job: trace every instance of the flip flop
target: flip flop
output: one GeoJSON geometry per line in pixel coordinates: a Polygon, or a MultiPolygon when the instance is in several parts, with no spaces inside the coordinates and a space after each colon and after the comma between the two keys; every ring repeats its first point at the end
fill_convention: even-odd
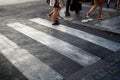
{"type": "Polygon", "coordinates": [[[84,23],[88,22],[88,19],[84,19],[86,20],[81,20],[82,23],[84,23]]]}

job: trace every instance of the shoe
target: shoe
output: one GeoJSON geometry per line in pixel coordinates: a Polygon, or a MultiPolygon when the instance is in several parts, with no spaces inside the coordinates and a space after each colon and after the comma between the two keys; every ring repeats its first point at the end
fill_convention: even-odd
{"type": "Polygon", "coordinates": [[[117,5],[116,3],[114,8],[117,9],[117,5]]]}
{"type": "Polygon", "coordinates": [[[101,20],[104,18],[102,16],[98,16],[98,19],[101,20]]]}
{"type": "Polygon", "coordinates": [[[67,17],[71,15],[70,14],[69,12],[65,12],[65,16],[67,17]]]}
{"type": "Polygon", "coordinates": [[[53,25],[59,25],[60,24],[58,20],[57,20],[53,23],[51,24],[53,25]]]}
{"type": "Polygon", "coordinates": [[[120,10],[119,6],[118,4],[117,8],[118,12],[120,10]]]}
{"type": "Polygon", "coordinates": [[[109,8],[109,4],[107,4],[107,8],[109,8]]]}
{"type": "Polygon", "coordinates": [[[79,10],[76,10],[75,13],[78,14],[79,14],[79,10]]]}
{"type": "Polygon", "coordinates": [[[89,18],[90,17],[90,13],[87,13],[87,16],[85,17],[89,18]]]}
{"type": "Polygon", "coordinates": [[[48,13],[47,16],[49,19],[51,16],[51,14],[48,13]]]}

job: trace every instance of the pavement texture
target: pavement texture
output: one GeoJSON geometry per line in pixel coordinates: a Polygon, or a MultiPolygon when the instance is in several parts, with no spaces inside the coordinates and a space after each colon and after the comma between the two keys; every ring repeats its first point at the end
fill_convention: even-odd
{"type": "MultiPolygon", "coordinates": [[[[37,42],[33,41],[27,37],[28,38],[23,37],[23,40],[25,41],[21,42],[21,37],[19,36],[24,36],[14,31],[12,31],[12,29],[10,29],[11,31],[9,32],[9,29],[5,27],[6,25],[3,24],[14,21],[13,17],[17,20],[34,18],[35,17],[48,18],[46,17],[45,17],[47,12],[51,10],[47,7],[44,7],[45,2],[43,5],[42,3],[42,5],[37,2],[34,3],[33,2],[31,7],[31,3],[28,4],[24,3],[26,4],[21,7],[21,5],[14,5],[18,7],[13,7],[15,6],[8,7],[10,6],[0,7],[0,12],[1,10],[0,17],[1,25],[3,25],[3,27],[1,27],[1,32],[12,40],[17,43],[22,47],[29,50],[31,52],[36,52],[36,56],[38,56],[36,51],[40,49],[44,45],[39,46],[37,42]],[[31,43],[37,43],[32,45],[38,45],[38,48],[33,49],[32,46],[30,48],[28,47],[33,44],[31,44],[27,46],[25,46],[25,43],[27,42],[29,43],[31,40],[31,43]],[[5,31],[5,28],[8,29],[8,31],[5,31]],[[41,5],[42,7],[38,6],[41,5]],[[44,16],[42,15],[43,13],[44,15],[44,16]],[[5,17],[5,18],[3,17],[4,15],[5,17]],[[35,9],[32,8],[34,7],[35,9]],[[14,39],[17,38],[19,39],[14,39]],[[26,41],[27,40],[28,40],[30,41],[26,41]],[[42,10],[43,8],[43,12],[42,10]],[[10,33],[11,32],[13,33],[10,33]],[[19,37],[16,37],[17,36],[19,37]]],[[[118,52],[113,52],[112,54],[107,57],[103,57],[105,58],[92,65],[88,66],[83,69],[79,71],[77,71],[79,68],[71,72],[72,75],[67,75],[68,76],[64,79],[67,80],[120,80],[120,50],[116,51],[118,52]],[[75,74],[72,74],[73,73],[75,74]]],[[[113,34],[111,35],[115,35],[113,33],[117,34],[118,38],[118,41],[116,40],[114,40],[118,42],[119,42],[120,30],[119,26],[120,22],[120,11],[119,11],[112,9],[108,9],[104,8],[103,11],[103,15],[104,19],[102,20],[98,20],[97,17],[98,9],[91,15],[92,21],[86,23],[82,23],[81,20],[86,19],[86,14],[89,9],[91,5],[89,5],[83,4],[83,8],[79,15],[77,15],[73,12],[71,12],[71,16],[69,17],[64,17],[64,8],[62,9],[60,14],[61,18],[61,23],[65,21],[62,20],[63,18],[64,20],[69,22],[71,26],[71,23],[76,24],[77,24],[77,26],[85,25],[82,27],[86,27],[85,29],[88,27],[92,29],[96,29],[109,32],[113,34]]],[[[11,70],[10,67],[14,67],[13,68],[15,67],[9,63],[11,62],[5,63],[1,63],[8,60],[4,59],[4,56],[1,55],[0,62],[2,65],[3,66],[1,70],[1,71],[5,73],[6,74],[2,75],[0,73],[0,77],[2,76],[6,80],[17,80],[17,78],[19,78],[18,80],[28,80],[20,73],[16,73],[17,69],[11,70]],[[12,75],[17,77],[13,79],[9,79],[13,76],[9,76],[9,74],[14,74],[12,75]],[[7,65],[8,68],[4,67],[7,65]],[[6,78],[6,76],[3,75],[6,75],[8,76],[6,78]],[[19,76],[20,74],[20,78],[19,76]]],[[[45,54],[50,53],[49,48],[47,48],[48,52],[46,52],[46,48],[43,52],[45,52],[45,54]]],[[[64,60],[69,64],[72,64],[71,61],[64,60]]],[[[23,24],[28,24],[27,21],[22,21],[25,23],[23,24]]],[[[61,35],[57,34],[53,34],[59,37],[61,35]]],[[[49,29],[44,29],[46,27],[43,27],[43,32],[44,30],[48,30],[49,29]]],[[[97,31],[96,34],[103,35],[98,33],[100,32],[98,31],[97,31]]],[[[69,40],[73,42],[77,42],[75,40],[69,40]]],[[[77,67],[77,63],[72,66],[77,67]]],[[[55,52],[51,51],[54,55],[55,55],[55,52]]],[[[102,51],[101,49],[101,53],[105,51],[107,50],[102,51]]],[[[65,72],[62,73],[66,76],[65,73],[65,72]]],[[[63,38],[63,36],[62,36],[59,38],[63,38]]],[[[70,68],[67,70],[71,70],[70,68]]],[[[55,69],[58,70],[59,72],[59,69],[55,69]]],[[[33,27],[35,27],[34,24],[33,27]]],[[[53,30],[51,33],[52,34],[53,30]]],[[[67,66],[66,69],[68,68],[67,66]]],[[[37,26],[36,28],[38,28],[37,26]]],[[[75,43],[77,44],[79,43],[75,43]]],[[[68,40],[68,37],[67,38],[68,40]]],[[[99,56],[99,53],[98,54],[99,56]]],[[[67,74],[67,71],[66,73],[67,74]]]]}
{"type": "Polygon", "coordinates": [[[84,69],[86,70],[86,72],[83,70],[83,71],[79,71],[77,72],[67,79],[68,80],[120,80],[120,56],[119,58],[120,54],[120,51],[117,51],[117,52],[113,54],[98,62],[92,65],[88,68],[84,69]],[[84,71],[86,73],[82,73],[84,71]]]}

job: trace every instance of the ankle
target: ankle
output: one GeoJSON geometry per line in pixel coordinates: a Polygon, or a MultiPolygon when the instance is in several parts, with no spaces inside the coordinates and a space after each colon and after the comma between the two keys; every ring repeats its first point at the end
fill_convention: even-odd
{"type": "Polygon", "coordinates": [[[88,17],[89,18],[91,14],[89,13],[91,12],[88,12],[86,17],[88,17]]]}
{"type": "Polygon", "coordinates": [[[100,14],[98,17],[99,20],[102,20],[103,18],[102,14],[101,16],[100,14]]]}

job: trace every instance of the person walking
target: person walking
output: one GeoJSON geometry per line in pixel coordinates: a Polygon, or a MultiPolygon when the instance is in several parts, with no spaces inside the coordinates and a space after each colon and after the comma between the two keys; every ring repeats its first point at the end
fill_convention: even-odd
{"type": "Polygon", "coordinates": [[[94,4],[88,12],[87,15],[87,17],[90,17],[91,13],[96,9],[98,4],[99,4],[100,8],[99,9],[98,18],[99,20],[103,19],[102,15],[102,11],[103,3],[104,0],[94,0],[94,4]]]}
{"type": "Polygon", "coordinates": [[[53,8],[53,10],[47,14],[47,15],[49,19],[52,15],[52,25],[59,25],[58,18],[59,13],[61,8],[61,2],[64,6],[65,5],[64,0],[53,0],[50,2],[50,6],[54,7],[53,8]]]}
{"type": "Polygon", "coordinates": [[[65,14],[66,18],[68,16],[70,16],[70,10],[72,11],[76,11],[75,12],[77,15],[82,8],[82,3],[81,5],[80,0],[67,0],[66,3],[66,9],[65,14]]]}

